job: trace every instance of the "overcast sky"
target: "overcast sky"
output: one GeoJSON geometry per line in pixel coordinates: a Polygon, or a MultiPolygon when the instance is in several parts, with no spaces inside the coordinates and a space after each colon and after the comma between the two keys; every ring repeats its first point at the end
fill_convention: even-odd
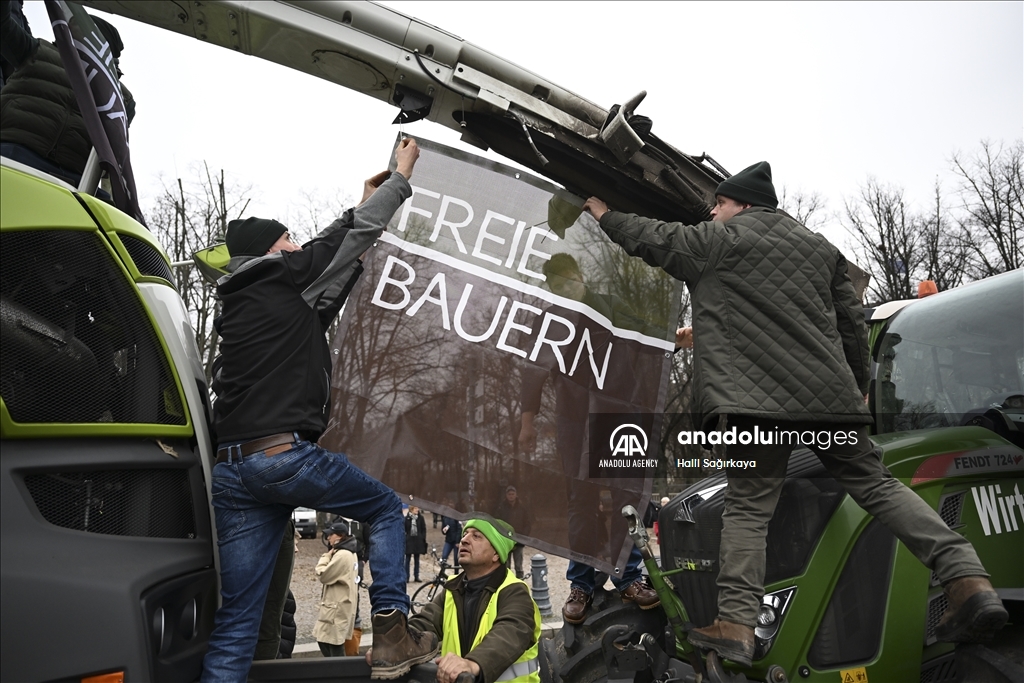
{"type": "MultiPolygon", "coordinates": [[[[954,189],[948,159],[955,151],[972,152],[982,139],[1010,142],[1021,137],[1024,126],[1024,5],[1020,3],[858,3],[422,2],[383,3],[474,43],[606,108],[645,89],[649,95],[636,111],[654,119],[654,133],[684,152],[710,154],[733,173],[762,158],[771,162],[777,187],[823,193],[834,211],[871,176],[904,186],[911,204],[927,205],[937,177],[947,192],[954,189]]],[[[160,191],[160,182],[188,173],[189,164],[204,160],[236,181],[257,188],[249,213],[284,218],[295,211],[301,191],[360,193],[362,179],[385,167],[396,133],[394,107],[300,72],[114,16],[126,48],[121,60],[125,81],[139,104],[130,133],[133,162],[144,211],[160,191]]],[[[406,126],[407,133],[460,147],[456,133],[426,121],[406,126]]],[[[43,2],[26,2],[26,13],[36,35],[52,38],[43,2]]],[[[846,234],[836,227],[825,234],[842,245],[846,234]]]]}

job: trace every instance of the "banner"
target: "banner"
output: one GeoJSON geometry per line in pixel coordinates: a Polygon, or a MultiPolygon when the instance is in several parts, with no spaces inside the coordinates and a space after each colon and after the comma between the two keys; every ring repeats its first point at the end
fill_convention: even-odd
{"type": "Polygon", "coordinates": [[[80,5],[59,0],[45,0],[62,63],[74,90],[87,131],[98,156],[102,168],[109,174],[115,206],[145,226],[139,205],[128,145],[128,119],[116,70],[116,63],[107,39],[80,5]]]}
{"type": "Polygon", "coordinates": [[[631,545],[619,510],[628,503],[643,513],[650,495],[653,467],[640,467],[620,477],[590,478],[590,423],[626,416],[645,430],[645,438],[630,438],[631,449],[647,448],[640,462],[656,460],[681,291],[680,283],[623,252],[606,237],[589,214],[581,214],[581,200],[532,175],[420,139],[421,154],[411,182],[414,191],[365,260],[365,270],[347,302],[333,346],[331,421],[321,445],[347,454],[353,463],[395,489],[405,502],[464,520],[469,512],[481,510],[512,523],[520,542],[546,552],[579,560],[620,577],[631,545]]]}

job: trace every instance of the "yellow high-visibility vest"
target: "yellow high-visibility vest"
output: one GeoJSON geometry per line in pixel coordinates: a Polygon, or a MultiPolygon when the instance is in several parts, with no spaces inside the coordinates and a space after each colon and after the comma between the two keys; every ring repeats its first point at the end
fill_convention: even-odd
{"type": "MultiPolygon", "coordinates": [[[[532,645],[509,667],[496,680],[505,683],[540,683],[539,673],[538,642],[541,630],[541,620],[538,608],[534,602],[534,636],[532,645]]],[[[462,657],[458,618],[454,601],[451,591],[446,591],[443,618],[443,637],[441,647],[441,656],[451,653],[462,657]]],[[[476,647],[490,631],[497,617],[497,609],[498,597],[501,591],[514,584],[526,584],[521,580],[516,578],[512,572],[507,572],[506,578],[491,597],[469,650],[476,647]]]]}

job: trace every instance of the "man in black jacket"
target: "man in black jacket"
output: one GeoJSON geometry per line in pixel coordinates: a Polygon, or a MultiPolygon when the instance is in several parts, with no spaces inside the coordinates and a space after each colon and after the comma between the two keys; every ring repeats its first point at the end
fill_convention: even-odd
{"type": "Polygon", "coordinates": [[[374,579],[370,592],[374,644],[373,679],[393,679],[405,674],[413,665],[430,659],[437,651],[437,637],[407,628],[408,600],[401,561],[404,543],[400,501],[391,489],[352,466],[344,455],[328,452],[315,443],[326,427],[330,395],[331,360],[325,333],[362,270],[360,259],[411,192],[408,181],[418,156],[417,143],[407,138],[396,149],[397,172],[379,174],[367,182],[363,202],[302,247],[292,243],[285,227],[277,221],[253,218],[230,222],[226,238],[231,260],[216,289],[223,306],[215,324],[222,339],[221,354],[215,363],[213,424],[219,445],[212,484],[221,566],[222,599],[204,663],[202,682],[245,682],[255,646],[261,611],[284,527],[295,506],[306,506],[367,522],[371,528],[370,563],[374,579]]]}
{"type": "Polygon", "coordinates": [[[816,435],[810,447],[861,507],[884,523],[944,584],[950,605],[935,631],[940,640],[958,642],[980,639],[1001,627],[1008,617],[971,544],[947,526],[931,507],[890,474],[869,438],[867,426],[872,419],[865,403],[869,379],[869,360],[863,311],[847,273],[846,260],[832,244],[779,210],[768,162],[759,162],[718,185],[712,220],[690,227],[612,211],[600,199],[591,196],[584,205],[605,232],[628,252],[686,282],[693,300],[694,406],[704,417],[704,426],[725,428],[741,437],[726,449],[729,459],[757,461],[755,470],[729,470],[720,551],[718,618],[711,626],[690,630],[689,641],[749,667],[754,651],[754,628],[763,591],[766,532],[781,491],[793,442],[762,439],[776,430],[816,435]]]}

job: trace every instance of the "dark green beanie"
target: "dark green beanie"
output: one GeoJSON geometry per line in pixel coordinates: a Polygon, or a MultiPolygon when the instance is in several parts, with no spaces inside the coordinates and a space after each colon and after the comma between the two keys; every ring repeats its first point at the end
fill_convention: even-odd
{"type": "Polygon", "coordinates": [[[232,257],[243,255],[262,256],[271,248],[281,235],[287,232],[287,228],[276,220],[251,217],[244,220],[234,220],[229,222],[226,237],[226,242],[229,252],[232,257]]]}
{"type": "Polygon", "coordinates": [[[721,195],[735,200],[739,202],[756,206],[764,206],[774,209],[778,208],[778,201],[772,179],[771,168],[768,162],[761,161],[742,170],[719,184],[715,192],[716,196],[721,195]]]}

